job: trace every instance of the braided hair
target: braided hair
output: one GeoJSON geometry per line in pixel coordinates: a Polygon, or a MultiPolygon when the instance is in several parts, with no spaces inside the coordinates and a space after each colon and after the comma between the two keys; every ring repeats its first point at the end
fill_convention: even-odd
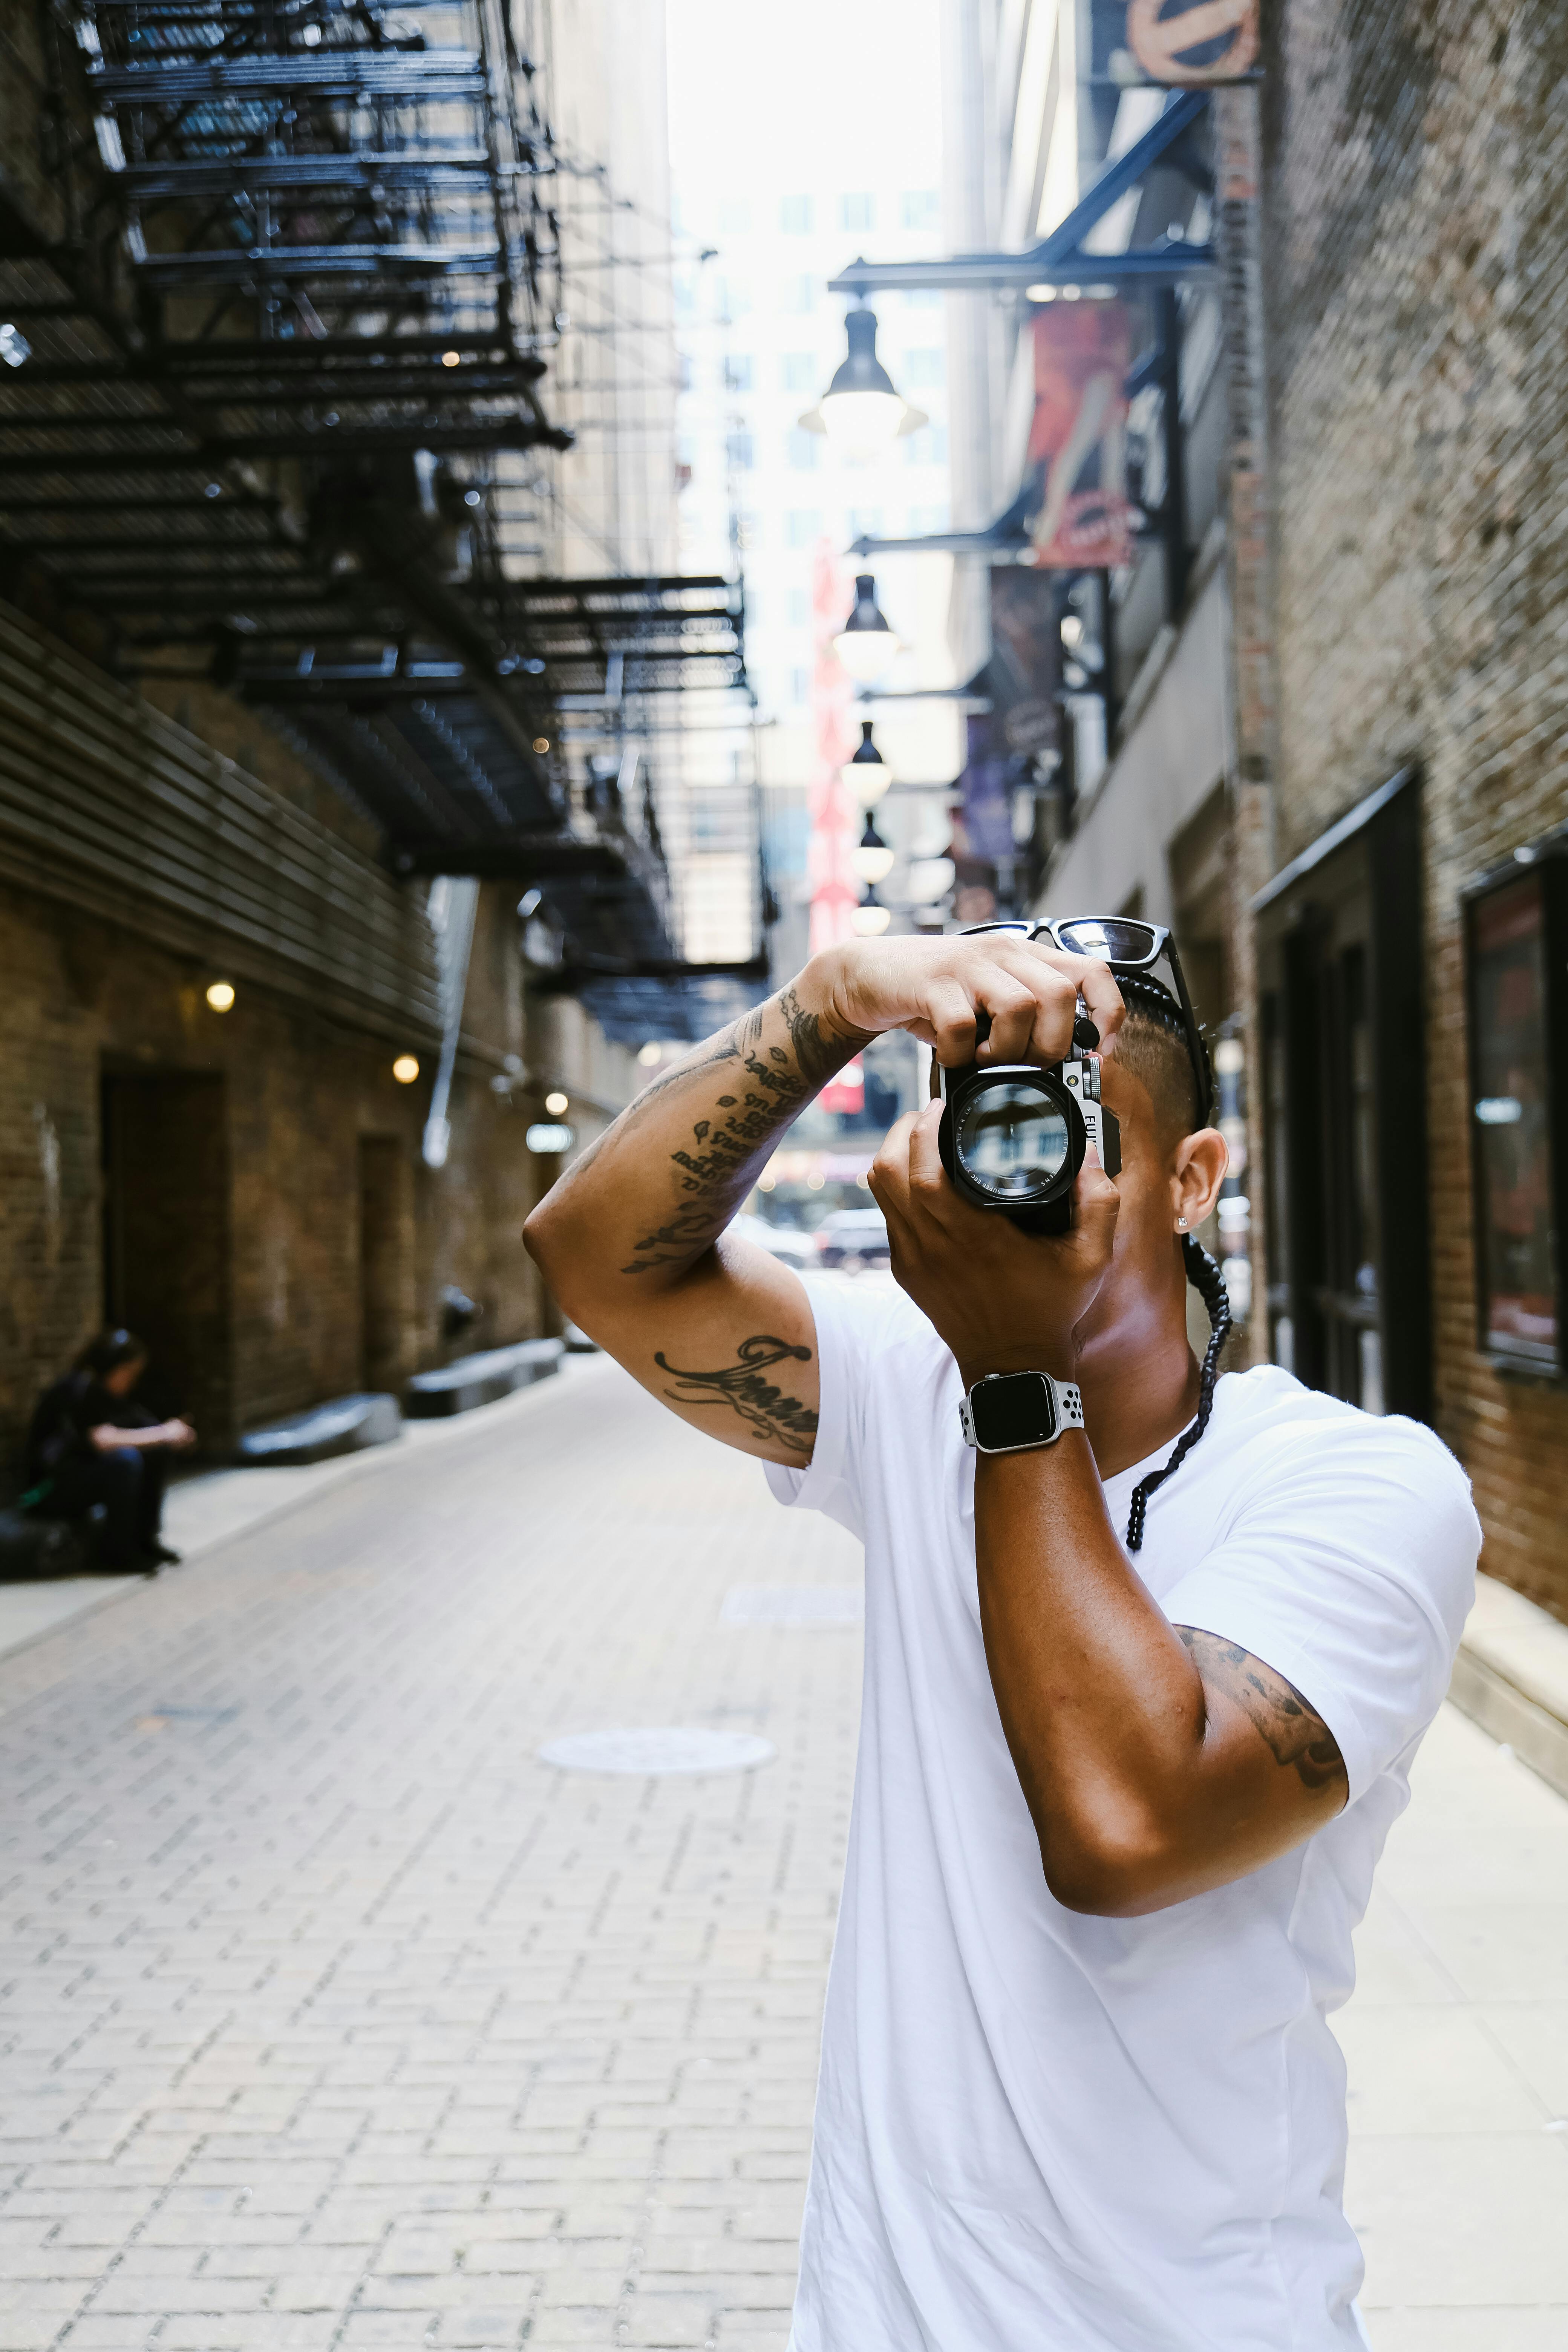
{"type": "MultiPolygon", "coordinates": [[[[1199,1292],[1209,1316],[1211,1331],[1201,1370],[1199,1408],[1193,1424],[1184,1432],[1165,1464],[1139,1481],[1131,1499],[1125,1539],[1127,1550],[1134,1554],[1142,1549],[1148,1500],[1177,1470],[1205,1431],[1211,1416],[1221,1357],[1233,1327],[1228,1292],[1218,1265],[1191,1234],[1183,1235],[1183,1256],[1187,1281],[1199,1292]]],[[[1170,992],[1150,974],[1118,974],[1118,982],[1130,1015],[1156,1024],[1185,1047],[1186,1041],[1178,1007],[1170,992]]],[[[1210,1105],[1198,1099],[1200,1090],[1194,1075],[1192,1100],[1198,1124],[1208,1118],[1210,1105]]]]}
{"type": "Polygon", "coordinates": [[[1211,1333],[1201,1370],[1199,1407],[1194,1421],[1182,1436],[1165,1464],[1142,1479],[1132,1494],[1125,1540],[1127,1549],[1134,1554],[1142,1549],[1148,1498],[1178,1470],[1187,1454],[1204,1434],[1211,1416],[1220,1360],[1233,1326],[1228,1293],[1218,1264],[1190,1233],[1183,1236],[1183,1251],[1187,1280],[1198,1290],[1210,1317],[1211,1333]]]}

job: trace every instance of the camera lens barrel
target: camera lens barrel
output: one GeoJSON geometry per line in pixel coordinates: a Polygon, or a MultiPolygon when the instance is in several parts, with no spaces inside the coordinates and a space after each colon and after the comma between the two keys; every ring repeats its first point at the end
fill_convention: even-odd
{"type": "Polygon", "coordinates": [[[1085,1155],[1088,1131],[1077,1100],[1057,1067],[1014,1064],[942,1072],[943,1109],[938,1145],[945,1170],[957,1190],[975,1205],[1007,1213],[1026,1231],[1065,1233],[1070,1226],[1072,1189],[1085,1155]]]}

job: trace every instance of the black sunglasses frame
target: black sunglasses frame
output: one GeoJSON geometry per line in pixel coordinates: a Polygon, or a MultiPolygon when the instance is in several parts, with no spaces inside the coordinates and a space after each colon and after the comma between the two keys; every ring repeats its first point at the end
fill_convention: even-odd
{"type": "Polygon", "coordinates": [[[1045,938],[1061,953],[1083,954],[1086,950],[1065,941],[1060,935],[1080,925],[1125,922],[1149,933],[1152,944],[1146,954],[1137,959],[1098,957],[1112,972],[1146,973],[1163,958],[1168,962],[1174,982],[1189,1057],[1197,1085],[1202,1122],[1212,1123],[1215,1112],[1215,1093],[1212,1066],[1184,972],[1175,940],[1169,928],[1140,918],[1082,916],[1069,919],[1005,919],[966,928],[962,936],[975,936],[994,932],[1018,934],[1034,942],[1045,938]]]}

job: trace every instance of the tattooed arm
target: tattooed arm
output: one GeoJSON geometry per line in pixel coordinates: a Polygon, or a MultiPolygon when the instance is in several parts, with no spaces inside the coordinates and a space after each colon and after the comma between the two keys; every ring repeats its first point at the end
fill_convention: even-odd
{"type": "Polygon", "coordinates": [[[680,1416],[740,1450],[798,1467],[811,1457],[819,1393],[815,1328],[805,1285],[794,1274],[726,1229],[794,1118],[876,1034],[902,1026],[932,1045],[944,1064],[973,1058],[977,1008],[990,1017],[989,1057],[1057,1059],[1067,1047],[1079,989],[1106,1035],[1121,1022],[1121,1000],[1105,969],[1003,934],[970,939],[885,940],[842,947],[814,959],[791,984],[655,1079],[529,1218],[524,1238],[564,1310],[680,1416]]]}

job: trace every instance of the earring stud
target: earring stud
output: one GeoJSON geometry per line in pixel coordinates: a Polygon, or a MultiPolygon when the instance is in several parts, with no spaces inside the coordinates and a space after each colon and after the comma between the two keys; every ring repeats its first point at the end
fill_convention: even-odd
{"type": "Polygon", "coordinates": [[[1188,1219],[1184,1216],[1180,1216],[1177,1221],[1178,1230],[1186,1231],[1188,1224],[1188,1219]]]}

